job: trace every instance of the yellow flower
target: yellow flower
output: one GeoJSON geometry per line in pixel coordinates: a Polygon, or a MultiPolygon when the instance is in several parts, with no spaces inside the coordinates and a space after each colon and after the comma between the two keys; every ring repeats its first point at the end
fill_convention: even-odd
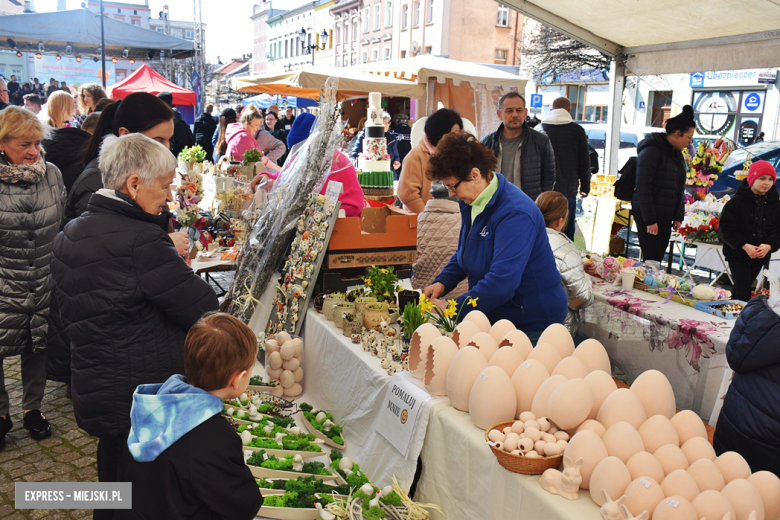
{"type": "Polygon", "coordinates": [[[366,279],[365,282],[367,286],[371,287],[372,285],[371,281],[370,279],[366,279]]]}
{"type": "Polygon", "coordinates": [[[392,295],[388,292],[385,292],[384,296],[389,297],[392,295]]]}
{"type": "Polygon", "coordinates": [[[449,306],[453,308],[457,308],[457,301],[454,299],[449,299],[448,302],[449,306]]]}
{"type": "Polygon", "coordinates": [[[388,274],[389,271],[388,270],[383,268],[384,269],[379,269],[380,273],[384,274],[388,274]]]}
{"type": "Polygon", "coordinates": [[[450,307],[443,312],[444,316],[448,318],[452,318],[455,314],[456,310],[454,309],[456,308],[450,307]]]}
{"type": "Polygon", "coordinates": [[[466,303],[468,304],[466,305],[472,305],[472,307],[476,307],[477,305],[478,298],[469,298],[466,303]]]}

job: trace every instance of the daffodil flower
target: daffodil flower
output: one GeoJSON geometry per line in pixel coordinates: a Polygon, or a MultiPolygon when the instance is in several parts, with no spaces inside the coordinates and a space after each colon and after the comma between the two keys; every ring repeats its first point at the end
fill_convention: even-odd
{"type": "Polygon", "coordinates": [[[477,305],[478,298],[469,298],[469,300],[467,302],[468,305],[472,305],[472,307],[476,307],[477,305]]]}

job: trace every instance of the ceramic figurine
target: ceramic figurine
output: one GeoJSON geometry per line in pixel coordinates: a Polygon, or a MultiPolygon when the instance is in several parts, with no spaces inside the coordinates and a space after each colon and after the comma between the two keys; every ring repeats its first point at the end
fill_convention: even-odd
{"type": "Polygon", "coordinates": [[[381,345],[376,349],[376,355],[381,359],[385,360],[387,356],[387,348],[383,345],[379,344],[381,345]]]}
{"type": "Polygon", "coordinates": [[[392,365],[387,369],[388,375],[392,376],[396,373],[397,369],[398,368],[394,365],[392,365]]]}
{"type": "Polygon", "coordinates": [[[296,454],[293,459],[292,467],[293,471],[300,472],[303,470],[303,460],[300,454],[296,454]]]}
{"type": "Polygon", "coordinates": [[[402,359],[402,370],[409,371],[408,356],[407,354],[405,358],[404,356],[402,359]]]}
{"type": "Polygon", "coordinates": [[[351,338],[353,344],[357,344],[361,343],[361,335],[359,334],[353,334],[352,333],[351,338]]]}
{"type": "Polygon", "coordinates": [[[620,509],[621,505],[626,501],[626,497],[622,496],[615,501],[610,498],[606,490],[602,489],[601,494],[604,502],[600,509],[600,515],[603,520],[623,520],[620,509]]]}
{"type": "Polygon", "coordinates": [[[401,360],[401,353],[398,347],[394,344],[389,348],[389,352],[391,356],[393,361],[400,362],[401,360]]]}
{"type": "Polygon", "coordinates": [[[390,359],[384,358],[381,361],[381,367],[384,369],[388,369],[391,365],[390,359]]]}
{"type": "Polygon", "coordinates": [[[620,508],[623,520],[649,520],[649,512],[646,510],[642,512],[639,516],[635,517],[632,515],[625,505],[621,505],[620,508]]]}
{"type": "Polygon", "coordinates": [[[580,459],[573,463],[568,456],[564,456],[564,472],[552,468],[545,470],[540,479],[540,484],[542,488],[551,493],[559,495],[569,500],[575,500],[579,499],[578,490],[582,481],[580,470],[584,461],[580,459]]]}

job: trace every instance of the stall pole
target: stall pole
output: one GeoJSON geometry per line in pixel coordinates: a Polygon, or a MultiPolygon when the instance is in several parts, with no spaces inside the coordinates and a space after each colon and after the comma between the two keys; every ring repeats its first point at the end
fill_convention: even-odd
{"type": "Polygon", "coordinates": [[[605,174],[612,175],[616,175],[618,168],[618,154],[620,142],[620,131],[622,116],[622,98],[625,85],[625,67],[620,55],[612,63],[610,73],[610,105],[608,118],[606,148],[605,151],[606,157],[605,174]]]}
{"type": "Polygon", "coordinates": [[[105,49],[104,26],[104,11],[103,0],[100,0],[100,14],[101,36],[101,48],[102,70],[102,81],[104,89],[106,88],[106,76],[105,53],[105,49]]]}

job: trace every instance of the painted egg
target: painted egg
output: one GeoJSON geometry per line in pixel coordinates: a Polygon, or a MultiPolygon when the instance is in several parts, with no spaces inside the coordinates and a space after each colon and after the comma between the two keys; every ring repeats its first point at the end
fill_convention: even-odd
{"type": "Polygon", "coordinates": [[[479,349],[487,361],[489,361],[493,355],[498,351],[498,344],[488,332],[479,332],[473,336],[471,340],[468,344],[469,346],[473,346],[479,349]]]}
{"type": "Polygon", "coordinates": [[[712,490],[707,490],[702,492],[691,501],[697,513],[697,518],[716,519],[723,519],[726,514],[730,512],[732,520],[737,515],[729,500],[724,497],[720,491],[712,490]]]}
{"type": "Polygon", "coordinates": [[[757,490],[762,498],[765,510],[765,518],[769,520],[774,520],[780,518],[780,479],[775,474],[768,471],[759,471],[754,473],[747,479],[757,490]]]}
{"type": "Polygon", "coordinates": [[[559,323],[550,324],[541,335],[537,343],[547,343],[553,345],[559,353],[560,357],[563,358],[571,356],[575,349],[573,339],[571,334],[565,326],[559,323]]]}
{"type": "Polygon", "coordinates": [[[265,370],[267,374],[271,380],[278,380],[281,376],[283,370],[281,367],[277,369],[269,368],[265,370]]]}
{"type": "Polygon", "coordinates": [[[725,485],[725,480],[720,470],[713,461],[706,459],[701,459],[691,464],[687,471],[689,472],[696,482],[701,492],[709,490],[721,491],[725,485]]]}
{"type": "Polygon", "coordinates": [[[637,429],[644,423],[647,418],[641,402],[637,396],[627,388],[620,388],[609,394],[602,405],[597,415],[597,420],[607,429],[617,422],[624,421],[628,422],[637,429]]]}
{"type": "Polygon", "coordinates": [[[602,437],[603,442],[609,455],[617,457],[625,464],[634,455],[639,452],[645,451],[642,440],[637,430],[630,424],[624,421],[620,421],[611,426],[602,437]]]}
{"type": "Polygon", "coordinates": [[[534,442],[531,438],[520,438],[518,441],[518,447],[523,453],[527,453],[532,450],[533,450],[534,442]]]}
{"type": "Polygon", "coordinates": [[[573,436],[569,442],[563,454],[571,459],[574,462],[582,458],[583,462],[580,472],[582,479],[580,488],[585,489],[589,489],[590,479],[595,467],[604,459],[608,456],[606,449],[601,439],[597,434],[589,430],[584,430],[573,436]]]}
{"type": "Polygon", "coordinates": [[[727,486],[731,481],[738,479],[747,479],[751,474],[750,467],[743,457],[737,452],[730,451],[723,453],[714,460],[715,464],[719,469],[727,486]]]}
{"type": "Polygon", "coordinates": [[[665,375],[657,370],[647,370],[638,377],[631,386],[630,390],[636,394],[642,403],[648,418],[659,414],[671,418],[675,415],[676,409],[674,393],[671,385],[665,375]]]}
{"type": "Polygon", "coordinates": [[[660,502],[665,498],[663,491],[657,481],[650,477],[646,476],[642,476],[631,482],[627,487],[624,493],[626,499],[624,504],[630,513],[634,516],[638,516],[644,511],[648,511],[652,517],[652,513],[660,502]]]}
{"type": "MultiPolygon", "coordinates": [[[[587,418],[592,406],[593,398],[591,385],[584,379],[572,379],[564,382],[551,393],[546,406],[546,416],[561,429],[567,430],[578,427],[587,418]]],[[[558,377],[554,375],[550,377],[558,377]]]]}
{"type": "Polygon", "coordinates": [[[551,376],[541,384],[534,397],[531,407],[531,411],[538,417],[548,416],[547,409],[547,404],[552,393],[557,388],[568,380],[563,376],[558,375],[556,376],[551,376]]]}
{"type": "Polygon", "coordinates": [[[646,451],[654,452],[663,445],[670,444],[679,445],[679,441],[677,433],[669,418],[664,415],[654,415],[646,420],[638,429],[639,433],[642,438],[646,451]]]}
{"type": "Polygon", "coordinates": [[[295,356],[299,357],[300,356],[302,355],[304,345],[302,340],[299,338],[295,338],[292,340],[295,346],[295,356]]]}
{"type": "Polygon", "coordinates": [[[491,330],[491,325],[489,320],[484,313],[478,310],[473,310],[468,313],[464,319],[464,321],[469,321],[475,323],[479,328],[481,332],[487,333],[491,330]]]}
{"type": "Polygon", "coordinates": [[[282,345],[288,341],[289,341],[293,338],[286,332],[282,331],[277,334],[275,340],[281,345],[282,345]]]}
{"type": "Polygon", "coordinates": [[[584,364],[578,359],[570,356],[562,359],[556,366],[551,375],[563,375],[569,379],[583,379],[588,375],[588,371],[584,364]]]}
{"type": "Polygon", "coordinates": [[[682,410],[671,417],[671,421],[678,434],[679,444],[682,445],[692,437],[697,436],[708,439],[707,432],[704,424],[697,414],[690,410],[682,410]]]}
{"type": "Polygon", "coordinates": [[[504,319],[502,319],[493,324],[488,333],[493,337],[497,344],[501,342],[505,335],[509,332],[516,329],[515,325],[511,321],[504,319]]]}
{"type": "Polygon", "coordinates": [[[453,407],[462,411],[469,411],[469,399],[471,391],[475,381],[479,375],[488,365],[484,357],[477,348],[467,346],[460,349],[453,359],[447,373],[446,388],[449,399],[453,407]]]}
{"type": "Polygon", "coordinates": [[[446,385],[448,372],[450,366],[455,356],[459,351],[458,347],[453,340],[445,336],[440,336],[432,341],[426,357],[426,365],[423,379],[426,390],[433,395],[446,395],[447,391],[446,385]]]}
{"type": "Polygon", "coordinates": [[[598,463],[591,476],[589,485],[591,498],[599,506],[603,505],[604,501],[602,494],[602,490],[606,491],[609,497],[619,497],[623,495],[625,490],[632,480],[629,472],[625,464],[618,458],[613,456],[609,456],[598,463]]]}
{"type": "Polygon", "coordinates": [[[589,419],[585,421],[577,428],[576,433],[578,433],[583,430],[589,430],[594,431],[601,439],[606,431],[606,428],[597,421],[589,419]]]}
{"type": "Polygon", "coordinates": [[[681,448],[689,463],[689,465],[700,459],[704,458],[715,461],[716,455],[712,445],[707,440],[700,437],[693,437],[682,445],[681,448]]]}
{"type": "Polygon", "coordinates": [[[511,380],[507,374],[501,368],[487,366],[478,376],[471,390],[469,400],[469,411],[472,422],[481,429],[486,429],[497,423],[513,419],[516,411],[516,399],[511,380]]]}
{"type": "Polygon", "coordinates": [[[524,360],[526,359],[533,349],[533,345],[524,332],[520,330],[513,330],[506,333],[505,335],[499,343],[499,347],[510,346],[514,348],[520,352],[524,360]]]}
{"type": "Polygon", "coordinates": [[[590,371],[601,370],[611,375],[611,366],[608,355],[604,347],[598,340],[592,339],[585,339],[574,351],[572,356],[581,360],[590,371]]]}
{"type": "Polygon", "coordinates": [[[285,361],[289,360],[293,358],[295,354],[295,345],[291,340],[284,343],[281,348],[279,352],[283,360],[285,361]]]}
{"type": "Polygon", "coordinates": [[[535,347],[526,359],[535,359],[540,361],[551,375],[556,366],[561,361],[561,357],[557,349],[552,345],[545,343],[537,343],[536,347],[535,347]]]}
{"type": "Polygon", "coordinates": [[[729,500],[734,508],[736,520],[749,520],[750,513],[756,511],[755,520],[765,520],[765,511],[762,498],[755,486],[745,479],[739,478],[726,484],[721,492],[725,498],[729,500]]]}
{"type": "Polygon", "coordinates": [[[300,366],[300,360],[297,358],[293,357],[292,359],[283,362],[282,366],[285,370],[294,371],[300,366]]]}
{"type": "Polygon", "coordinates": [[[298,383],[303,379],[303,371],[301,367],[298,367],[297,369],[293,371],[294,379],[295,382],[298,383]]]}
{"type": "Polygon", "coordinates": [[[524,361],[521,354],[518,350],[511,347],[500,347],[488,362],[489,366],[500,366],[508,375],[511,378],[519,365],[524,361]]]}
{"type": "Polygon", "coordinates": [[[303,392],[302,387],[299,383],[294,383],[291,387],[287,388],[284,388],[283,393],[284,391],[284,395],[291,397],[294,397],[299,395],[303,392]]]}
{"type": "Polygon", "coordinates": [[[664,480],[660,483],[666,497],[677,495],[685,497],[688,501],[692,501],[699,493],[699,489],[697,484],[693,478],[686,470],[679,469],[673,471],[663,479],[664,480]]]}
{"type": "Polygon", "coordinates": [[[602,405],[608,395],[617,390],[617,386],[613,378],[607,373],[601,370],[593,370],[584,379],[590,383],[592,388],[593,398],[593,405],[588,417],[595,420],[602,405]]]}
{"type": "Polygon", "coordinates": [[[477,333],[481,332],[477,324],[471,321],[463,321],[455,327],[452,336],[452,338],[460,348],[467,346],[472,337],[477,333]]]}
{"type": "Polygon", "coordinates": [[[549,377],[549,373],[541,362],[537,360],[526,360],[519,365],[511,379],[515,391],[517,402],[517,408],[515,417],[522,419],[521,413],[530,413],[534,397],[539,388],[549,377]]]}
{"type": "Polygon", "coordinates": [[[283,361],[281,356],[279,352],[273,352],[268,355],[268,362],[272,370],[273,369],[279,369],[282,365],[283,361]]]}
{"type": "Polygon", "coordinates": [[[429,323],[425,323],[415,330],[410,341],[409,352],[409,371],[415,378],[420,379],[424,378],[427,357],[431,342],[442,335],[435,326],[429,323]]]}
{"type": "Polygon", "coordinates": [[[657,482],[661,482],[665,477],[663,469],[659,461],[650,453],[645,451],[637,453],[630,458],[626,465],[633,481],[643,476],[649,476],[657,482]]]}
{"type": "Polygon", "coordinates": [[[673,495],[661,500],[653,511],[652,518],[656,520],[699,520],[695,509],[691,503],[685,496],[679,495],[673,495]]]}
{"type": "Polygon", "coordinates": [[[292,387],[295,383],[293,372],[288,370],[284,370],[280,377],[280,381],[283,388],[288,388],[292,387]]]}
{"type": "Polygon", "coordinates": [[[689,466],[686,456],[679,447],[673,444],[667,444],[657,449],[653,454],[660,462],[666,476],[668,475],[673,471],[677,469],[687,470],[689,466]]]}

